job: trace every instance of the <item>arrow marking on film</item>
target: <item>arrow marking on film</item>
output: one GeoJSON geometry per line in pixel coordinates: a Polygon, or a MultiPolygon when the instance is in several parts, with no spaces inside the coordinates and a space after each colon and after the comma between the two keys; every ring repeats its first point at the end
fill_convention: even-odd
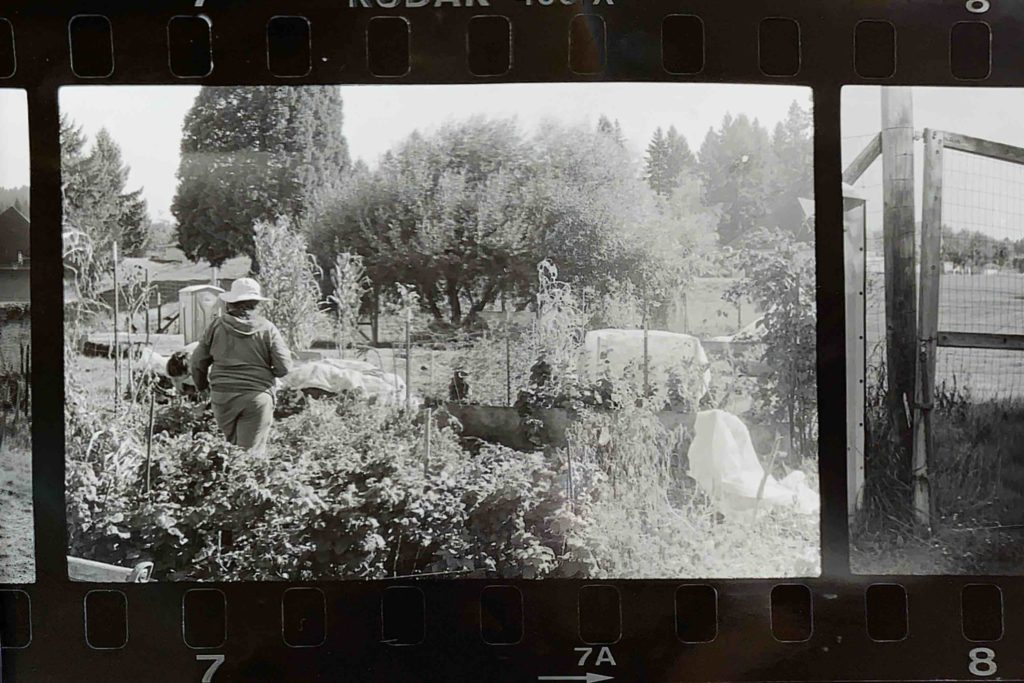
{"type": "Polygon", "coordinates": [[[205,1],[206,0],[195,0],[195,2],[194,6],[197,8],[202,8],[205,1]]]}
{"type": "Polygon", "coordinates": [[[598,683],[605,681],[612,680],[614,677],[590,672],[585,675],[542,676],[538,676],[537,681],[580,681],[586,683],[598,683]]]}

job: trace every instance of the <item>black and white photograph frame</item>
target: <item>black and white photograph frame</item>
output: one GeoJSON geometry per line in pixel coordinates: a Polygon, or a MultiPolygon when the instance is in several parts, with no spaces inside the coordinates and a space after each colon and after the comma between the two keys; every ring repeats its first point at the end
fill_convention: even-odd
{"type": "Polygon", "coordinates": [[[820,572],[816,304],[811,90],[792,86],[599,83],[444,86],[75,86],[60,89],[63,194],[66,510],[70,578],[87,581],[243,581],[424,578],[752,578],[817,576],[820,572]]]}
{"type": "Polygon", "coordinates": [[[1024,525],[1024,449],[1021,438],[1024,365],[1024,204],[1024,133],[1008,114],[1024,103],[1020,90],[992,88],[884,87],[844,87],[842,113],[847,307],[848,471],[852,571],[862,574],[1010,575],[1024,572],[1021,536],[1024,525]]]}
{"type": "Polygon", "coordinates": [[[0,88],[0,232],[0,583],[31,583],[35,576],[32,487],[31,390],[31,369],[32,359],[30,293],[29,135],[27,97],[24,91],[0,88]]]}

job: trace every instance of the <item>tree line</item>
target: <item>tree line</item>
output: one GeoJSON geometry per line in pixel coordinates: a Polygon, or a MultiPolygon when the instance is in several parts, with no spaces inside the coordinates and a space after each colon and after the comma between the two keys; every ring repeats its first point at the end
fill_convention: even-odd
{"type": "Polygon", "coordinates": [[[1000,239],[976,230],[958,229],[948,225],[943,225],[940,251],[942,260],[950,262],[958,266],[980,267],[991,263],[1001,268],[1012,268],[1024,273],[1024,238],[1014,241],[1007,237],[1000,239]]]}
{"type": "Polygon", "coordinates": [[[29,186],[19,186],[10,188],[0,187],[0,214],[13,206],[27,218],[29,215],[29,186]]]}
{"type": "MultiPolygon", "coordinates": [[[[656,130],[642,158],[630,150],[619,123],[602,116],[596,127],[550,121],[529,132],[510,119],[471,117],[427,133],[415,131],[384,154],[375,168],[351,160],[343,130],[343,103],[338,87],[257,87],[203,87],[184,120],[177,190],[172,203],[178,245],[190,259],[218,265],[239,254],[251,257],[254,273],[261,269],[252,229],[261,222],[284,221],[305,240],[322,273],[321,287],[326,298],[333,289],[329,273],[340,253],[360,256],[369,285],[368,303],[375,306],[400,284],[414,289],[421,306],[438,320],[461,325],[500,300],[524,308],[536,288],[536,263],[547,259],[557,264],[562,278],[600,294],[625,284],[655,306],[695,275],[708,272],[727,249],[738,248],[761,227],[778,227],[805,242],[814,236],[795,199],[812,195],[813,177],[810,112],[795,104],[772,132],[745,115],[725,116],[720,126],[709,130],[696,154],[673,126],[656,130]]],[[[148,246],[151,227],[139,194],[126,190],[127,169],[110,134],[101,130],[90,152],[81,131],[64,119],[61,132],[65,190],[65,221],[90,237],[98,250],[116,238],[131,254],[148,246]]]]}

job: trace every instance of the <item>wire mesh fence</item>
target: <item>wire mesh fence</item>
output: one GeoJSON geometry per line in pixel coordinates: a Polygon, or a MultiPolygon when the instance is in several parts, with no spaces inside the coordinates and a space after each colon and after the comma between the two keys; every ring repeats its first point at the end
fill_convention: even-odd
{"type": "MultiPolygon", "coordinates": [[[[948,149],[943,165],[942,210],[943,220],[941,250],[943,272],[940,280],[939,329],[943,331],[1017,335],[1024,334],[1024,167],[1017,164],[948,149]]],[[[941,348],[937,357],[937,379],[966,389],[972,397],[982,400],[1012,400],[1024,397],[1024,352],[1012,350],[941,348]]]]}
{"type": "MultiPolygon", "coordinates": [[[[938,326],[941,331],[1018,335],[1024,334],[1024,166],[953,150],[946,150],[943,170],[941,267],[938,326]]],[[[1024,351],[965,348],[938,348],[936,364],[936,387],[955,388],[978,401],[1012,401],[1024,399],[1024,351]]],[[[880,159],[853,186],[866,201],[865,276],[865,349],[868,378],[879,376],[869,370],[883,366],[886,356],[885,260],[884,256],[882,172],[880,159]]],[[[871,140],[871,135],[844,137],[844,153],[855,154],[871,140]]],[[[924,146],[918,142],[914,152],[920,166],[924,146]]],[[[920,187],[917,191],[916,215],[921,216],[920,187]]],[[[916,245],[920,254],[920,223],[918,219],[916,245]]]]}

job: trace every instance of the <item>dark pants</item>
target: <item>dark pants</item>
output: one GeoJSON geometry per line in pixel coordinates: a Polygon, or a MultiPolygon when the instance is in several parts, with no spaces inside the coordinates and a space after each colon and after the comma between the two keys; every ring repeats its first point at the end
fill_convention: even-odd
{"type": "Polygon", "coordinates": [[[217,423],[230,443],[247,449],[262,450],[266,447],[273,419],[274,399],[269,392],[247,392],[243,393],[211,391],[211,402],[217,423]]]}

